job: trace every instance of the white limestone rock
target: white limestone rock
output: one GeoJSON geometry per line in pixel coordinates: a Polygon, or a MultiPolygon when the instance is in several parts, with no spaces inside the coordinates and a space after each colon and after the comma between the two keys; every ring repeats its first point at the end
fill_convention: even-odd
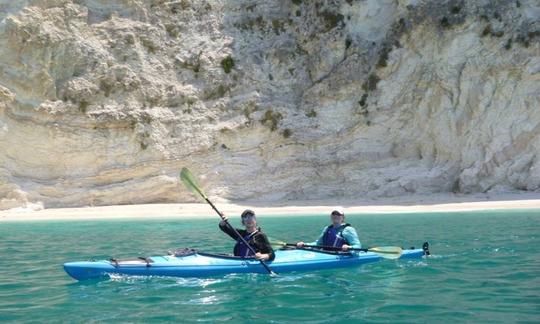
{"type": "Polygon", "coordinates": [[[0,0],[0,209],[191,201],[196,199],[179,185],[178,172],[185,165],[199,175],[212,198],[257,201],[299,199],[383,197],[444,192],[474,193],[540,190],[540,6],[533,0],[492,2],[466,1],[304,1],[192,0],[170,1],[34,0],[16,1],[0,0]]]}

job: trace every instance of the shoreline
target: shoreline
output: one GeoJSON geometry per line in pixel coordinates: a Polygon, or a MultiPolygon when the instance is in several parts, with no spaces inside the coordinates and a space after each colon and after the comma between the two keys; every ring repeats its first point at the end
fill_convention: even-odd
{"type": "MultiPolygon", "coordinates": [[[[235,203],[216,200],[215,205],[225,214],[233,217],[248,208],[255,210],[258,216],[295,216],[315,214],[328,214],[334,206],[343,206],[347,214],[375,214],[398,213],[443,212],[457,212],[493,210],[540,209],[540,193],[524,193],[522,194],[486,194],[464,195],[443,194],[424,196],[407,196],[392,198],[372,200],[326,200],[246,203],[235,203]]],[[[147,219],[178,219],[211,218],[216,217],[213,210],[205,203],[172,203],[166,204],[123,205],[88,207],[66,208],[48,208],[39,210],[15,209],[0,212],[0,222],[24,221],[82,220],[147,219]]]]}

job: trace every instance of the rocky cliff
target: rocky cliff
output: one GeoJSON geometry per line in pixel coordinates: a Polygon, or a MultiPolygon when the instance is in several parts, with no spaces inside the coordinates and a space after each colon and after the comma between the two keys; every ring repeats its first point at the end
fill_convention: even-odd
{"type": "Polygon", "coordinates": [[[237,200],[277,200],[346,197],[383,197],[441,192],[539,191],[540,187],[540,6],[537,0],[504,1],[308,0],[253,1],[245,0],[19,0],[0,0],[0,209],[19,207],[50,207],[188,201],[193,199],[180,185],[176,174],[183,165],[200,175],[211,196],[237,200]]]}

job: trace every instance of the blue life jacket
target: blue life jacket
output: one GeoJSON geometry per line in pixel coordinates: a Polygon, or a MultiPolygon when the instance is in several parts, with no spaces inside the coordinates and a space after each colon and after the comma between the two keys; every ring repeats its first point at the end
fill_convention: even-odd
{"type": "Polygon", "coordinates": [[[326,230],[323,236],[323,245],[326,246],[330,246],[340,248],[345,244],[348,243],[345,238],[342,237],[342,233],[345,228],[351,225],[347,223],[342,225],[337,228],[336,229],[333,225],[329,225],[326,230]]]}
{"type": "MultiPolygon", "coordinates": [[[[237,242],[234,248],[234,253],[236,256],[247,257],[254,256],[254,254],[244,243],[241,239],[237,239],[237,242]]],[[[257,229],[256,231],[243,237],[246,242],[255,250],[255,246],[253,244],[249,244],[252,237],[259,232],[257,229]]]]}

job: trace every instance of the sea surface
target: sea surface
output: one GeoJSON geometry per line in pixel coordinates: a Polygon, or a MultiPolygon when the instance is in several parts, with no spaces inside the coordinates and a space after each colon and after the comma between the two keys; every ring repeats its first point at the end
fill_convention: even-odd
{"type": "MultiPolygon", "coordinates": [[[[380,214],[374,215],[348,215],[346,220],[356,228],[364,247],[388,245],[420,247],[424,241],[429,241],[433,255],[426,259],[412,261],[388,260],[353,268],[284,274],[275,277],[259,274],[241,274],[202,279],[191,278],[141,277],[118,276],[105,280],[75,281],[63,271],[62,264],[69,261],[160,255],[180,247],[191,247],[204,251],[231,252],[234,242],[218,229],[218,218],[173,220],[49,221],[0,223],[0,322],[146,322],[215,322],[222,321],[274,323],[333,323],[337,322],[396,323],[540,323],[540,210],[490,212],[380,214]]],[[[328,214],[297,217],[258,217],[259,224],[272,239],[290,242],[314,240],[329,220],[328,214]]],[[[239,226],[239,220],[231,216],[232,223],[239,226]]]]}

